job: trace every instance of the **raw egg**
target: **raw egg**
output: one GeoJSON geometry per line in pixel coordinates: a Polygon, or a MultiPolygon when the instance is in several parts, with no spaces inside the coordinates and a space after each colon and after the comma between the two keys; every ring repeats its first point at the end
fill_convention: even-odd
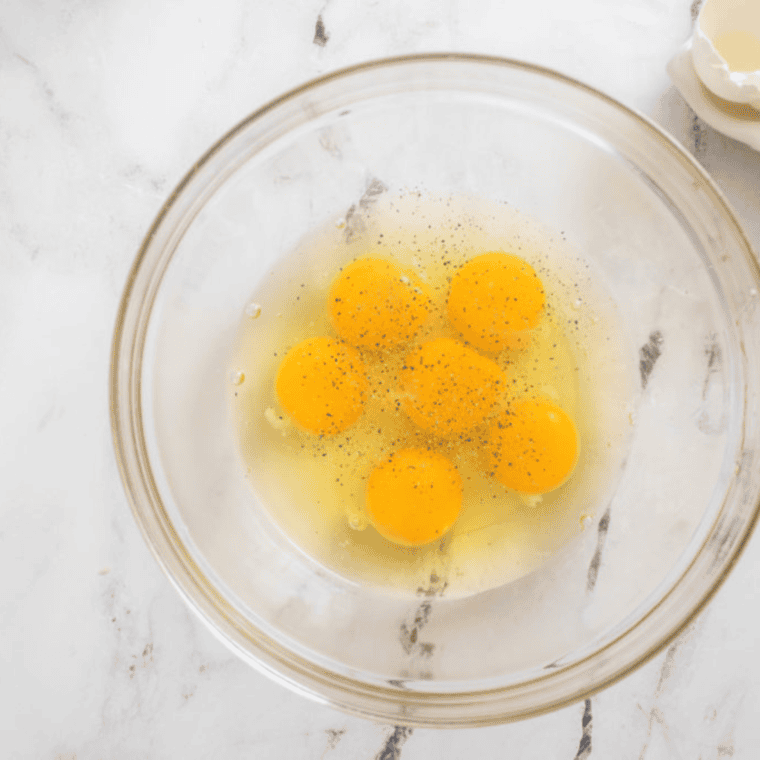
{"type": "Polygon", "coordinates": [[[276,391],[283,408],[293,420],[308,431],[320,435],[332,435],[346,430],[356,422],[363,412],[368,390],[368,384],[365,367],[357,350],[330,337],[317,337],[303,341],[290,350],[281,363],[276,378],[276,391]]]}
{"type": "Polygon", "coordinates": [[[429,316],[430,298],[422,282],[414,273],[386,260],[369,257],[357,260],[345,267],[333,283],[328,298],[328,305],[331,322],[339,336],[353,345],[376,350],[388,349],[410,341],[429,316]]]}
{"type": "Polygon", "coordinates": [[[457,341],[449,338],[439,338],[427,342],[406,356],[399,375],[399,381],[404,409],[413,422],[423,429],[443,437],[462,434],[485,421],[499,401],[504,386],[502,371],[496,363],[457,341]]]}
{"type": "MultiPolygon", "coordinates": [[[[582,530],[582,515],[594,515],[617,471],[628,434],[628,379],[637,369],[608,295],[594,278],[595,268],[563,239],[505,204],[473,199],[383,194],[374,197],[350,235],[330,218],[277,263],[249,296],[250,309],[241,314],[239,341],[225,368],[226,386],[243,465],[260,507],[305,556],[363,588],[401,592],[413,599],[430,585],[433,571],[453,599],[508,584],[539,567],[582,530]],[[527,280],[546,295],[535,327],[505,332],[498,352],[491,353],[469,342],[448,319],[458,302],[470,314],[456,287],[467,279],[474,293],[480,285],[472,276],[476,262],[510,260],[509,252],[526,259],[540,277],[527,280]],[[526,483],[495,475],[531,453],[529,443],[514,434],[518,428],[530,433],[531,421],[503,414],[536,395],[553,402],[571,415],[568,464],[552,460],[555,478],[541,462],[525,472],[526,483]],[[576,468],[572,446],[581,451],[576,468]],[[563,485],[548,492],[570,471],[563,485]]],[[[534,440],[541,439],[543,423],[532,421],[534,440]]],[[[482,312],[481,325],[499,321],[482,312]]]]}
{"type": "Polygon", "coordinates": [[[423,449],[411,448],[396,451],[374,469],[369,477],[366,492],[366,513],[370,521],[381,535],[393,542],[409,546],[421,546],[441,537],[450,529],[458,517],[462,504],[462,480],[455,466],[443,455],[423,449]]]}
{"type": "Polygon", "coordinates": [[[450,322],[468,343],[483,351],[496,352],[514,346],[516,334],[537,325],[543,312],[545,296],[542,282],[530,264],[517,256],[498,252],[491,252],[472,258],[456,272],[452,280],[447,306],[447,312],[450,322]]]}
{"type": "Polygon", "coordinates": [[[490,445],[494,475],[504,485],[524,494],[541,494],[554,490],[564,483],[573,471],[578,457],[578,436],[574,423],[564,410],[548,399],[539,397],[526,399],[512,404],[508,409],[492,421],[489,432],[490,445]]]}

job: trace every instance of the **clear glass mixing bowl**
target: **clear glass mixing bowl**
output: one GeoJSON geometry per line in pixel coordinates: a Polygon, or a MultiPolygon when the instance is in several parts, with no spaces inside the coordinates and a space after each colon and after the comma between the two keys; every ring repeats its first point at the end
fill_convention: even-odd
{"type": "Polygon", "coordinates": [[[722,582],[750,534],[757,514],[760,472],[755,456],[760,438],[760,277],[752,251],[723,195],[699,166],[656,125],[595,90],[546,69],[513,61],[465,55],[423,55],[368,63],[318,79],[278,98],[233,128],[195,164],[166,202],[142,245],[126,285],[114,336],[111,376],[112,425],[118,462],[134,515],[154,555],[190,607],[242,659],[290,687],[343,710],[392,723],[449,728],[493,724],[533,715],[573,702],[617,680],[657,652],[696,615],[722,582]],[[229,359],[248,296],[270,271],[311,229],[363,206],[371,193],[407,187],[506,201],[564,235],[601,272],[631,343],[631,440],[625,463],[609,502],[589,506],[596,517],[580,539],[538,571],[483,593],[449,599],[440,584],[411,598],[354,582],[320,566],[283,536],[248,484],[226,408],[229,359]]]}

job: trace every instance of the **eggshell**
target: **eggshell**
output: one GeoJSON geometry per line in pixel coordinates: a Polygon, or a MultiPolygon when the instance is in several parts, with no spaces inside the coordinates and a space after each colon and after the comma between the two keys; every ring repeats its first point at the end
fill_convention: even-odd
{"type": "Polygon", "coordinates": [[[720,98],[736,103],[744,103],[760,109],[760,70],[748,72],[732,71],[728,64],[715,47],[714,42],[722,34],[733,31],[740,30],[751,33],[760,39],[760,0],[706,0],[697,19],[694,31],[691,50],[694,67],[700,79],[709,90],[720,98]]]}

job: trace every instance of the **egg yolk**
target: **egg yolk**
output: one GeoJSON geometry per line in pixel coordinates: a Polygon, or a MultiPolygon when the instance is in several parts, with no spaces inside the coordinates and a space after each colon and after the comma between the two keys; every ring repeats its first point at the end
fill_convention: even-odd
{"type": "Polygon", "coordinates": [[[437,453],[421,449],[410,448],[397,451],[376,467],[369,477],[366,492],[366,510],[368,518],[380,534],[393,542],[409,546],[420,546],[439,538],[449,530],[458,517],[462,503],[462,480],[455,466],[445,457],[437,453]]]}
{"type": "Polygon", "coordinates": [[[504,386],[502,372],[496,363],[457,341],[449,338],[440,338],[425,343],[406,357],[399,375],[399,383],[405,410],[414,423],[425,430],[444,437],[462,434],[485,421],[499,400],[504,386]]]}
{"type": "Polygon", "coordinates": [[[290,350],[281,363],[276,379],[276,391],[283,408],[296,423],[310,432],[321,435],[332,435],[345,430],[355,423],[361,415],[366,401],[368,386],[365,367],[357,350],[330,337],[317,337],[303,341],[290,350]]]}
{"type": "Polygon", "coordinates": [[[457,329],[467,342],[484,351],[497,352],[509,347],[514,341],[514,333],[537,326],[544,308],[544,292],[542,282],[532,267],[518,256],[497,252],[493,252],[474,257],[458,270],[452,280],[447,306],[447,314],[452,325],[457,329]]]}
{"type": "Polygon", "coordinates": [[[511,404],[507,410],[492,421],[489,432],[490,445],[494,475],[503,485],[526,494],[541,494],[554,490],[565,482],[574,469],[578,456],[579,443],[575,425],[565,411],[548,399],[542,398],[531,398],[511,404]]]}
{"type": "Polygon", "coordinates": [[[389,349],[411,340],[428,317],[431,299],[424,285],[415,274],[389,261],[375,258],[364,258],[353,262],[344,268],[332,285],[328,298],[329,313],[334,328],[340,337],[353,345],[378,350],[389,349]]]}

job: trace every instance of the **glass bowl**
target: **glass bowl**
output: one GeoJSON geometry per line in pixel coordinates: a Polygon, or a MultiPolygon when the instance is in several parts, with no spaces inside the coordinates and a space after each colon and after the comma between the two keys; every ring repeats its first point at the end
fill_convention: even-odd
{"type": "MultiPolygon", "coordinates": [[[[649,120],[587,86],[540,67],[497,58],[445,54],[404,57],[367,63],[315,80],[274,100],[232,129],[195,164],[164,205],[141,247],[127,282],[115,329],[111,373],[112,427],[121,476],[137,522],[159,563],[190,607],[243,660],[297,691],[340,709],[388,723],[444,727],[489,725],[531,716],[581,699],[622,677],[660,650],[699,612],[726,576],[751,532],[757,515],[760,472],[755,456],[760,436],[760,327],[758,266],[748,242],[720,190],[681,147],[649,120]],[[608,489],[585,506],[584,530],[536,570],[473,593],[452,594],[436,572],[416,592],[400,593],[335,572],[288,538],[248,480],[229,409],[231,363],[249,298],[314,229],[370,224],[375,200],[407,190],[509,204],[558,234],[592,266],[617,312],[621,385],[600,367],[595,388],[625,393],[626,445],[608,489]]],[[[331,264],[307,255],[301,265],[315,272],[331,264]]]]}

